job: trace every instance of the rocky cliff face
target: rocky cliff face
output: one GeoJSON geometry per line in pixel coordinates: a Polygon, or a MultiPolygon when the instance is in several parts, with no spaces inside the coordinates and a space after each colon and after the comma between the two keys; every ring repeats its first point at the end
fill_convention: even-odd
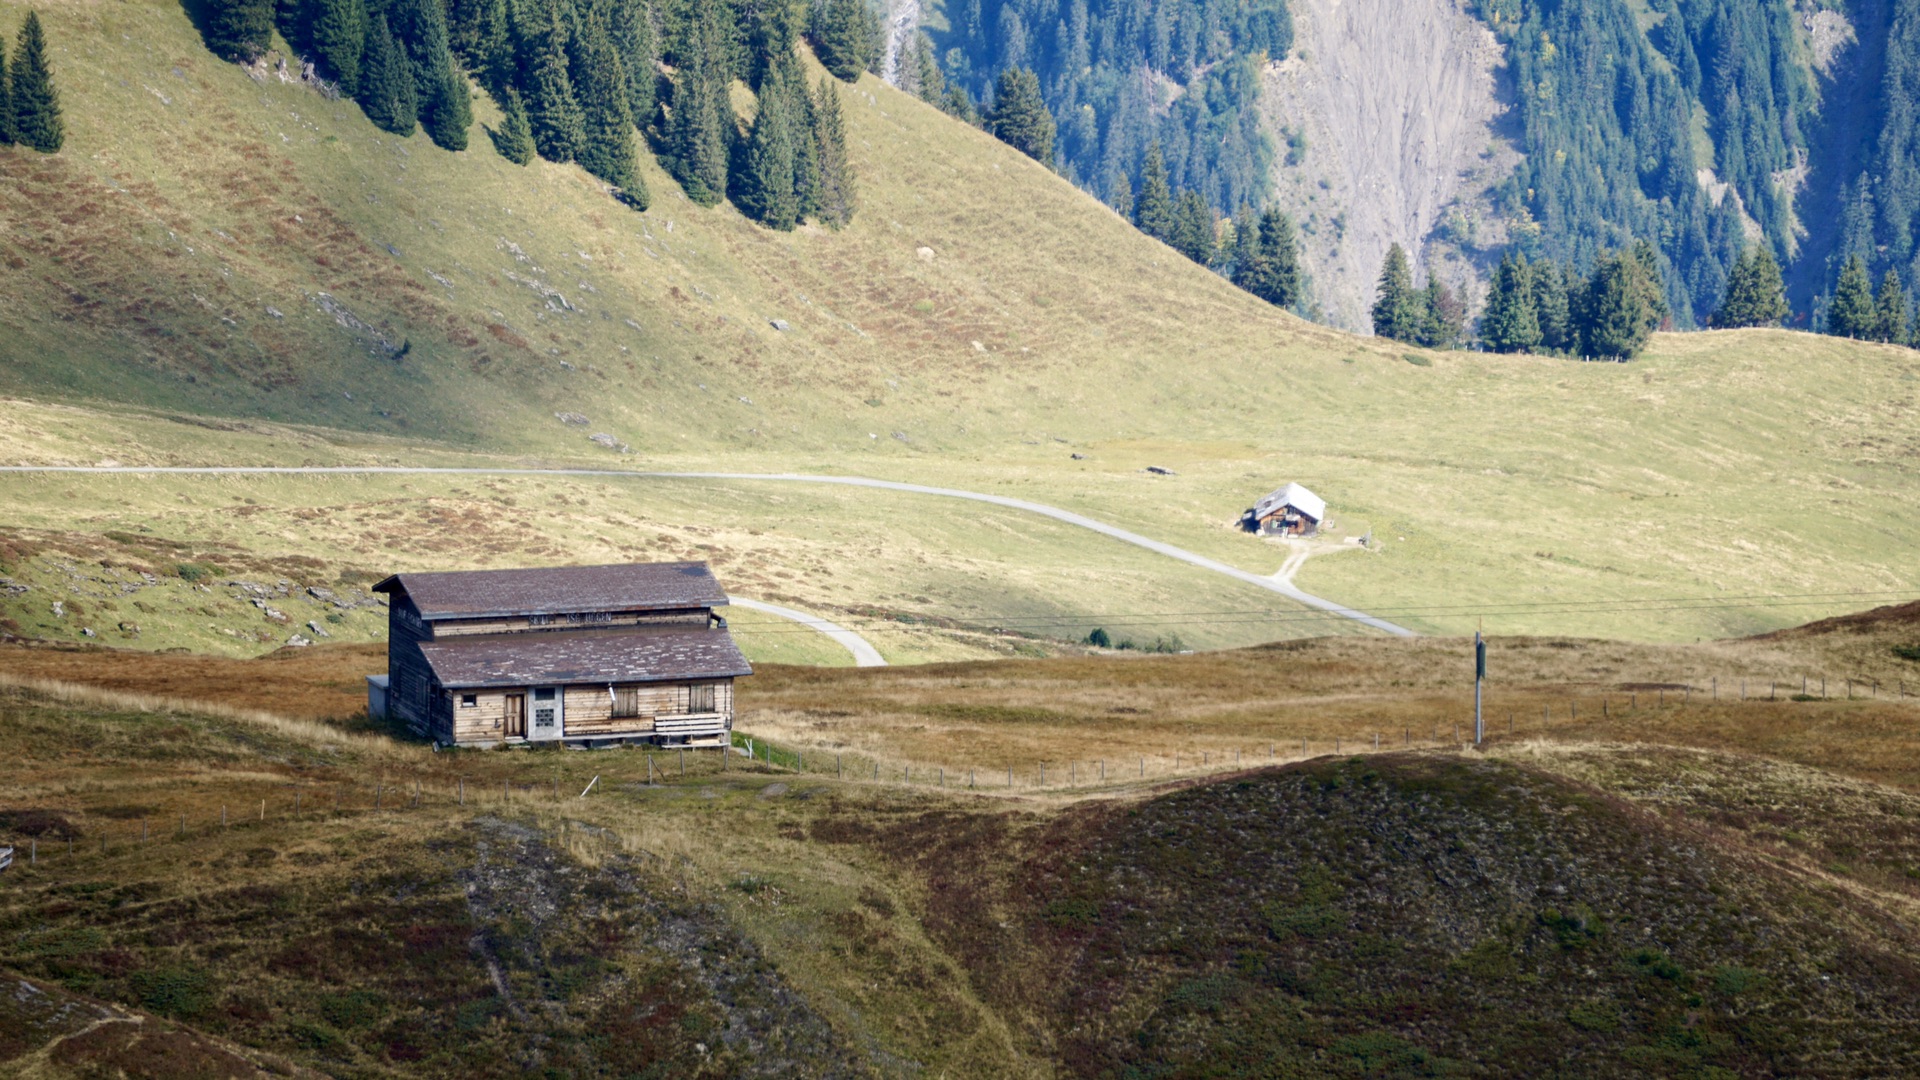
{"type": "Polygon", "coordinates": [[[1268,65],[1261,104],[1279,152],[1274,179],[1274,197],[1301,225],[1303,257],[1314,277],[1316,298],[1329,322],[1350,329],[1367,330],[1375,277],[1390,243],[1402,243],[1417,265],[1430,264],[1458,289],[1474,274],[1462,248],[1499,244],[1501,227],[1484,203],[1483,192],[1510,172],[1517,155],[1501,135],[1503,50],[1493,34],[1456,0],[1292,0],[1297,45],[1289,57],[1268,65]]]}

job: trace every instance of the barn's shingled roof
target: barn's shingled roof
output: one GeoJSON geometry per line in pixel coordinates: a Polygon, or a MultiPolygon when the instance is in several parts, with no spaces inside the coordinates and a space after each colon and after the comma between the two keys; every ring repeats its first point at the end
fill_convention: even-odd
{"type": "Polygon", "coordinates": [[[593,683],[631,683],[748,676],[753,671],[726,629],[655,629],[462,636],[420,643],[420,649],[440,684],[448,689],[593,683]]]}
{"type": "Polygon", "coordinates": [[[727,597],[705,562],[671,562],[520,569],[396,574],[373,586],[375,592],[406,593],[425,620],[525,615],[705,608],[726,606],[727,597]]]}

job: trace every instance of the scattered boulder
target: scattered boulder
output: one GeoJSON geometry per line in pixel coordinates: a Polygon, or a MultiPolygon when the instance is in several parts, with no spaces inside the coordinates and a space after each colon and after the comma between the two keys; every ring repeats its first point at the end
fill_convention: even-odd
{"type": "Polygon", "coordinates": [[[330,637],[330,634],[318,620],[310,620],[306,625],[311,632],[317,637],[330,637]]]}
{"type": "Polygon", "coordinates": [[[572,426],[586,426],[591,422],[583,413],[567,411],[569,412],[559,412],[554,414],[557,420],[564,424],[572,426]]]}
{"type": "Polygon", "coordinates": [[[311,640],[297,633],[290,636],[285,644],[289,647],[306,647],[312,644],[311,640]]]}
{"type": "Polygon", "coordinates": [[[1172,470],[1157,466],[1147,466],[1144,471],[1150,474],[1165,476],[1173,476],[1178,474],[1172,470]]]}
{"type": "Polygon", "coordinates": [[[780,319],[771,319],[770,324],[774,330],[781,332],[787,332],[791,329],[790,325],[787,321],[780,319]]]}
{"type": "Polygon", "coordinates": [[[589,441],[603,448],[624,454],[631,453],[631,449],[629,445],[606,433],[596,433],[589,436],[589,441]]]}

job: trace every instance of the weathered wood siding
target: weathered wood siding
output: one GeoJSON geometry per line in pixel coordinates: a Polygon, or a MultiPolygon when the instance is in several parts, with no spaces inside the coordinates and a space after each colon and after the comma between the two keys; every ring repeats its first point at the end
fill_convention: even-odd
{"type": "MultiPolygon", "coordinates": [[[[712,687],[714,704],[711,711],[731,718],[733,706],[733,680],[704,680],[686,683],[616,684],[616,689],[634,689],[638,702],[639,716],[614,718],[606,684],[565,686],[564,690],[563,738],[613,737],[651,734],[656,716],[686,715],[696,687],[712,687]]],[[[458,743],[491,742],[503,739],[507,692],[516,692],[531,696],[531,687],[513,691],[498,689],[451,692],[453,725],[450,734],[436,736],[458,743]],[[471,707],[460,703],[470,694],[476,701],[471,707]]]]}
{"type": "Polygon", "coordinates": [[[389,606],[389,680],[388,711],[390,717],[406,724],[419,735],[430,735],[430,697],[435,688],[432,672],[419,647],[421,641],[431,639],[431,627],[421,619],[411,600],[402,593],[392,596],[389,606]]]}

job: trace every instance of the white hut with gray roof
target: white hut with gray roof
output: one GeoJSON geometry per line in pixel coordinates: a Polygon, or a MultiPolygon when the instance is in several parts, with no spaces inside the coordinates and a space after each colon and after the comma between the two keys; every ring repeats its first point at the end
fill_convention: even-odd
{"type": "Polygon", "coordinates": [[[1252,530],[1264,535],[1295,536],[1310,536],[1315,534],[1326,516],[1326,502],[1300,484],[1290,482],[1259,500],[1248,515],[1252,530]]]}

